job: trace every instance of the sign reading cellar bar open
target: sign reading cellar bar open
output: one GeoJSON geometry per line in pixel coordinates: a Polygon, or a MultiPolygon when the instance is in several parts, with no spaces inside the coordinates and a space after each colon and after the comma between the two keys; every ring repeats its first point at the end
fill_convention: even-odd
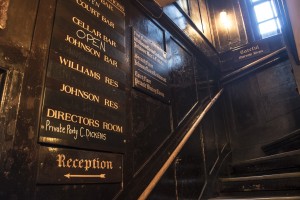
{"type": "Polygon", "coordinates": [[[125,123],[125,73],[121,70],[125,54],[125,10],[123,5],[119,1],[113,0],[89,1],[91,0],[58,0],[56,10],[47,71],[44,96],[43,108],[40,125],[40,129],[39,142],[93,150],[116,152],[124,152],[125,135],[127,131],[125,123]]]}

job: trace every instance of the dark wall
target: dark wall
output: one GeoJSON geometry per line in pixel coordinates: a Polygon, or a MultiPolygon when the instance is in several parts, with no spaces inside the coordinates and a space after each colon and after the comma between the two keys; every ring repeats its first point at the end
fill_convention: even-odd
{"type": "MultiPolygon", "coordinates": [[[[231,72],[250,62],[250,60],[235,62],[232,58],[232,52],[226,52],[219,58],[219,53],[244,44],[248,42],[242,17],[242,12],[238,0],[226,1],[191,1],[189,13],[184,12],[176,2],[162,9],[153,1],[131,1],[119,0],[126,10],[124,15],[101,0],[100,10],[115,21],[117,28],[103,18],[96,22],[86,8],[75,9],[74,0],[46,0],[22,2],[18,0],[10,0],[6,27],[0,31],[0,95],[1,99],[0,120],[0,144],[1,148],[0,167],[0,199],[85,199],[89,198],[110,199],[137,199],[183,138],[194,120],[220,90],[219,74],[220,58],[225,64],[220,68],[224,72],[231,72]],[[122,131],[106,130],[99,128],[107,138],[98,143],[92,139],[79,142],[68,135],[60,136],[56,133],[45,132],[44,122],[49,119],[46,109],[49,105],[66,112],[112,121],[122,124],[122,131]],[[107,170],[106,179],[67,179],[70,174],[57,166],[57,152],[88,159],[92,156],[102,156],[108,159],[115,159],[119,166],[107,170]],[[156,72],[166,77],[166,84],[159,83],[149,74],[139,78],[164,91],[165,98],[142,86],[138,87],[135,82],[137,65],[134,56],[139,51],[135,44],[135,33],[141,34],[144,38],[145,45],[160,52],[166,51],[166,57],[160,65],[155,59],[151,61],[162,68],[156,72]],[[75,27],[79,26],[86,31],[93,32],[86,23],[91,23],[99,31],[121,43],[116,46],[112,43],[99,53],[115,57],[119,62],[118,66],[107,60],[100,60],[86,53],[91,53],[88,48],[78,47],[79,43],[66,44],[65,35],[77,33],[75,27]],[[61,69],[67,66],[74,69],[73,63],[63,66],[55,59],[58,55],[62,55],[94,70],[115,78],[119,84],[117,88],[114,82],[96,82],[89,72],[84,73],[90,77],[76,74],[79,70],[61,69]],[[62,83],[75,85],[82,90],[88,89],[117,101],[117,108],[115,102],[101,105],[79,98],[76,93],[66,95],[59,90],[62,83]],[[233,24],[232,29],[226,31],[219,23],[219,14],[223,9],[227,10],[233,24]],[[85,24],[72,22],[73,16],[86,18],[85,24]]],[[[168,199],[181,198],[198,199],[212,192],[213,182],[220,165],[229,151],[229,132],[234,161],[263,156],[262,146],[299,128],[300,103],[290,63],[285,56],[275,63],[232,82],[226,83],[224,91],[220,98],[206,115],[150,195],[150,199],[168,199]]],[[[269,41],[269,53],[284,46],[281,39],[269,41]]],[[[81,41],[93,46],[98,40],[85,39],[81,41]]],[[[71,124],[64,121],[52,119],[59,126],[71,124]]],[[[90,1],[83,0],[86,6],[96,6],[90,1]]],[[[77,166],[74,162],[74,172],[78,172],[77,166]]]]}
{"type": "Polygon", "coordinates": [[[224,119],[223,105],[223,96],[207,114],[201,123],[196,129],[172,164],[151,193],[149,199],[206,199],[208,194],[216,187],[211,185],[216,175],[216,171],[219,167],[221,162],[227,154],[228,145],[227,132],[227,128],[224,119]]]}
{"type": "MultiPolygon", "coordinates": [[[[1,100],[0,137],[1,150],[0,179],[1,184],[0,199],[84,199],[88,198],[113,199],[136,199],[168,157],[167,152],[171,152],[186,133],[186,128],[191,122],[196,110],[201,111],[218,91],[216,68],[219,63],[215,49],[208,41],[212,41],[205,1],[199,1],[203,6],[193,10],[192,18],[201,17],[204,33],[209,39],[204,38],[188,17],[184,15],[176,4],[167,8],[161,18],[157,19],[148,11],[155,7],[155,3],[142,5],[137,1],[119,1],[125,8],[125,15],[110,15],[110,10],[120,12],[104,3],[99,10],[114,19],[121,17],[124,21],[124,31],[122,27],[122,20],[116,21],[117,30],[112,30],[112,25],[102,18],[98,25],[84,8],[77,9],[73,0],[30,1],[26,3],[16,0],[10,2],[6,29],[0,30],[0,66],[1,100]],[[167,87],[158,85],[169,92],[169,98],[160,98],[141,88],[133,88],[134,62],[134,30],[146,37],[149,45],[167,52],[165,70],[167,74],[167,87]],[[76,125],[67,120],[49,119],[49,106],[54,109],[85,116],[124,123],[124,132],[101,130],[107,134],[108,139],[101,143],[86,141],[79,142],[75,139],[70,139],[68,134],[61,136],[54,131],[50,134],[45,129],[45,123],[50,121],[60,126],[76,125]],[[84,158],[96,155],[118,160],[120,166],[104,180],[99,181],[95,179],[80,181],[84,179],[70,180],[66,179],[67,175],[60,171],[62,167],[57,165],[57,152],[84,158]],[[80,43],[67,44],[67,35],[80,38],[73,24],[79,26],[86,31],[91,31],[91,26],[97,26],[97,30],[122,43],[124,37],[124,47],[107,47],[101,54],[115,56],[121,64],[113,68],[107,60],[101,61],[90,55],[89,48],[78,47],[80,43]],[[61,69],[65,67],[55,59],[59,54],[76,61],[82,66],[110,75],[117,79],[120,87],[116,89],[101,83],[96,82],[88,72],[89,77],[76,74],[79,70],[61,69]],[[121,111],[115,111],[115,104],[98,105],[79,98],[76,93],[65,95],[59,87],[64,84],[76,85],[79,89],[96,92],[120,102],[121,111]],[[176,23],[172,9],[180,15],[187,26],[182,29],[176,23]],[[73,16],[84,18],[85,24],[72,22],[73,16]],[[204,10],[201,15],[200,10],[204,10]],[[89,23],[90,27],[85,26],[89,23]]],[[[200,196],[198,189],[203,187],[208,171],[212,172],[222,150],[227,143],[223,126],[225,121],[219,113],[221,109],[218,104],[210,113],[204,124],[198,128],[189,143],[178,157],[175,171],[180,177],[189,179],[194,175],[199,178],[195,187],[193,197],[200,196]],[[185,164],[194,162],[192,171],[187,172],[185,164]],[[209,161],[204,163],[204,158],[209,161]]],[[[189,186],[194,180],[182,181],[179,191],[182,197],[189,196],[189,186]]],[[[81,41],[93,46],[98,40],[87,39],[81,41]]],[[[89,6],[94,6],[91,1],[79,1],[89,6]]],[[[67,67],[74,69],[72,62],[67,67]]],[[[72,168],[78,168],[75,162],[72,168]]]]}
{"type": "MultiPolygon", "coordinates": [[[[299,128],[297,121],[298,117],[299,103],[299,96],[295,76],[291,62],[288,57],[286,47],[283,36],[280,34],[261,40],[255,41],[251,38],[252,42],[221,54],[222,65],[221,69],[223,77],[223,81],[226,93],[226,110],[228,122],[231,127],[230,132],[231,143],[233,151],[233,159],[235,162],[247,159],[264,156],[266,154],[261,147],[289,134],[299,128]],[[243,50],[254,47],[258,47],[257,53],[251,50],[248,58],[244,56],[243,50]],[[270,54],[274,55],[263,61],[261,60],[270,54]]],[[[245,5],[242,6],[244,10],[243,15],[248,23],[247,33],[250,37],[252,33],[249,27],[249,17],[247,20],[247,12],[245,12],[245,5]]]]}
{"type": "Polygon", "coordinates": [[[258,60],[285,47],[285,44],[283,38],[281,34],[278,35],[254,42],[238,47],[229,51],[227,51],[221,54],[220,55],[222,62],[221,70],[223,75],[227,75],[236,70],[238,70],[258,60]],[[240,52],[253,47],[257,47],[258,44],[258,49],[250,52],[246,53],[240,52]],[[249,57],[245,56],[249,54],[249,57]]]}
{"type": "Polygon", "coordinates": [[[223,1],[219,0],[215,0],[211,1],[208,1],[208,4],[210,12],[211,23],[214,37],[215,45],[216,49],[220,52],[227,51],[231,49],[248,43],[247,33],[244,24],[243,13],[247,13],[247,11],[241,9],[240,1],[238,0],[223,1]],[[231,25],[228,29],[225,27],[220,18],[220,14],[222,11],[226,11],[229,20],[231,25]]]}
{"type": "Polygon", "coordinates": [[[205,0],[191,0],[193,1],[189,1],[190,15],[190,17],[193,22],[197,27],[213,45],[214,43],[214,41],[212,35],[211,24],[207,4],[205,0]]]}
{"type": "MultiPolygon", "coordinates": [[[[25,72],[29,65],[28,59],[29,59],[31,52],[33,32],[36,16],[38,1],[1,1],[1,20],[6,19],[5,24],[0,31],[0,77],[1,81],[0,92],[1,103],[0,114],[0,144],[1,148],[0,159],[0,176],[1,188],[0,196],[10,193],[12,198],[17,196],[18,191],[23,191],[22,188],[27,187],[28,192],[32,192],[31,186],[34,181],[34,174],[31,170],[31,165],[28,165],[28,161],[32,164],[34,157],[31,150],[36,142],[34,135],[34,131],[35,127],[28,127],[27,131],[20,131],[16,125],[20,120],[25,123],[31,120],[30,118],[25,120],[19,117],[23,114],[21,110],[19,112],[21,93],[22,88],[31,86],[24,86],[23,83],[25,72]],[[8,5],[8,10],[2,10],[6,2],[8,5]]],[[[36,105],[33,98],[26,102],[25,107],[31,109],[36,105]]],[[[37,88],[29,88],[34,91],[37,88]]]]}
{"type": "Polygon", "coordinates": [[[250,74],[243,78],[227,86],[226,87],[227,105],[232,116],[233,120],[233,125],[231,133],[231,142],[233,150],[233,157],[234,161],[240,161],[246,159],[259,157],[265,155],[261,147],[290,133],[299,128],[299,111],[300,105],[299,96],[296,85],[290,62],[288,60],[271,66],[256,73],[250,74]]]}
{"type": "Polygon", "coordinates": [[[216,65],[218,65],[219,58],[218,57],[218,53],[214,45],[214,41],[212,29],[211,24],[211,19],[209,15],[209,11],[207,6],[206,1],[189,1],[196,6],[191,7],[187,14],[176,2],[167,6],[163,8],[164,14],[170,19],[169,23],[175,24],[177,29],[181,30],[183,34],[189,38],[185,38],[189,42],[191,42],[198,47],[201,51],[203,53],[216,65]]]}

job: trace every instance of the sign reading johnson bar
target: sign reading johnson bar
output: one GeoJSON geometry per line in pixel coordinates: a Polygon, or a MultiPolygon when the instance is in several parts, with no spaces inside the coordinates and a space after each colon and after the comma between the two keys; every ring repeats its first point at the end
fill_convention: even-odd
{"type": "Polygon", "coordinates": [[[125,48],[125,39],[124,35],[125,25],[125,20],[124,15],[120,14],[120,10],[114,9],[109,0],[58,0],[54,25],[51,45],[53,50],[64,52],[70,55],[75,56],[79,54],[85,54],[84,58],[80,58],[88,62],[97,62],[105,66],[119,69],[123,64],[125,48]]]}
{"type": "Polygon", "coordinates": [[[40,147],[39,163],[38,178],[38,183],[43,184],[65,184],[98,183],[118,183],[122,181],[122,155],[117,154],[103,153],[91,152],[87,151],[71,150],[67,150],[58,148],[46,147],[40,147]]]}
{"type": "Polygon", "coordinates": [[[125,88],[126,76],[123,67],[125,52],[125,9],[120,0],[58,0],[55,11],[55,20],[54,22],[45,85],[43,107],[40,124],[39,142],[77,148],[120,153],[124,151],[127,131],[126,126],[126,96],[125,88]]]}

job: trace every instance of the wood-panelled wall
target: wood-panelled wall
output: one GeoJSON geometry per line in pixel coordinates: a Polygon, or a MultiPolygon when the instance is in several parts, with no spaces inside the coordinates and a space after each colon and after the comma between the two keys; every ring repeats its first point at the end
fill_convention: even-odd
{"type": "Polygon", "coordinates": [[[227,51],[236,47],[241,46],[248,43],[248,40],[244,23],[243,14],[239,0],[219,1],[221,0],[214,0],[210,1],[207,1],[210,11],[211,25],[214,36],[215,46],[218,51],[221,52],[227,51]],[[225,27],[220,18],[220,14],[223,10],[226,12],[231,25],[228,29],[225,27]]]}
{"type": "MultiPolygon", "coordinates": [[[[125,30],[124,34],[125,42],[124,57],[120,70],[125,77],[122,81],[126,98],[123,103],[126,108],[124,120],[126,131],[125,136],[126,140],[125,151],[111,151],[85,147],[76,147],[68,144],[48,143],[39,140],[41,123],[42,107],[44,96],[45,83],[50,47],[57,45],[64,48],[63,41],[59,44],[53,44],[52,31],[56,21],[61,19],[59,15],[55,16],[60,0],[20,1],[21,0],[10,1],[7,24],[6,28],[0,31],[0,62],[1,82],[5,81],[2,93],[0,127],[1,162],[0,167],[0,198],[7,199],[87,199],[91,198],[108,199],[136,199],[168,157],[170,153],[185,134],[185,129],[196,109],[202,109],[219,90],[216,73],[219,62],[216,51],[208,41],[214,41],[210,27],[210,16],[205,1],[194,1],[190,11],[191,18],[184,13],[176,3],[163,10],[162,18],[156,18],[149,12],[154,4],[147,6],[147,2],[119,0],[125,8],[125,30]],[[82,183],[72,184],[47,184],[38,182],[40,170],[46,164],[40,162],[39,158],[47,157],[42,150],[56,148],[74,152],[79,154],[90,152],[91,154],[122,155],[122,182],[91,184],[82,183]],[[133,63],[132,52],[133,29],[142,34],[167,53],[168,87],[171,94],[171,102],[167,103],[132,87],[132,67],[133,63]],[[188,25],[180,28],[180,23],[188,25]],[[200,24],[193,24],[198,20],[200,24]],[[207,38],[203,37],[202,31],[207,38]]],[[[216,106],[206,118],[204,124],[199,127],[177,159],[176,169],[179,176],[190,179],[194,176],[200,179],[193,191],[203,188],[207,173],[211,173],[224,147],[227,143],[226,134],[223,129],[224,123],[221,106],[216,106]],[[192,166],[201,167],[199,172],[197,168],[185,175],[190,161],[195,162],[192,166]]],[[[193,181],[189,180],[186,185],[182,185],[178,190],[182,191],[181,196],[189,196],[191,191],[188,187],[193,181]]],[[[77,58],[89,62],[83,50],[77,58]]],[[[82,5],[90,5],[94,2],[82,0],[82,5]]],[[[68,48],[64,53],[72,53],[72,48],[68,48]]],[[[66,23],[65,31],[73,25],[66,23]]],[[[105,1],[101,1],[105,7],[109,4],[105,1]]],[[[92,110],[96,110],[101,108],[94,106],[92,110]]],[[[199,191],[192,196],[200,196],[199,191]]],[[[76,1],[68,0],[71,5],[76,1]]],[[[58,174],[53,170],[53,177],[58,174]]],[[[112,111],[110,117],[115,118],[112,111]]],[[[53,102],[59,106],[59,101],[53,102]]],[[[89,106],[95,105],[84,102],[89,106]]],[[[78,81],[78,85],[85,83],[78,81]]]]}

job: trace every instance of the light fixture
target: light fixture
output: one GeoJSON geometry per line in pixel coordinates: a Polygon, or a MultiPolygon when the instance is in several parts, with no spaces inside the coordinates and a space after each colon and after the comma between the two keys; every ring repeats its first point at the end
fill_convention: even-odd
{"type": "Polygon", "coordinates": [[[8,13],[7,14],[8,10],[9,2],[11,0],[0,0],[0,29],[4,29],[6,28],[6,24],[8,13]]]}
{"type": "Polygon", "coordinates": [[[222,26],[224,26],[224,29],[225,27],[228,32],[231,27],[231,22],[226,11],[222,10],[224,11],[220,12],[220,21],[222,26]]]}

